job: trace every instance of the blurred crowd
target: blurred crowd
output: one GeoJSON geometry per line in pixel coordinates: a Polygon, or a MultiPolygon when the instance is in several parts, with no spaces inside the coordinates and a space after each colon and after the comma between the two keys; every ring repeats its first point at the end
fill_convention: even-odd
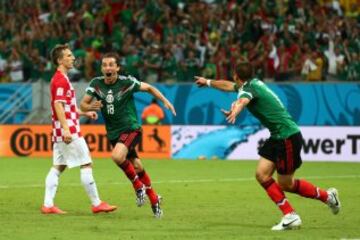
{"type": "Polygon", "coordinates": [[[95,76],[100,74],[100,59],[103,53],[110,51],[117,51],[122,58],[122,71],[137,77],[142,81],[171,83],[178,82],[191,82],[196,75],[217,79],[229,79],[232,75],[231,68],[237,61],[250,61],[255,68],[257,76],[265,80],[284,81],[360,81],[360,0],[203,0],[69,0],[0,0],[0,82],[15,82],[44,80],[49,81],[54,70],[49,58],[49,50],[59,43],[69,43],[76,57],[76,68],[71,71],[71,77],[76,81],[88,81],[95,76]]]}

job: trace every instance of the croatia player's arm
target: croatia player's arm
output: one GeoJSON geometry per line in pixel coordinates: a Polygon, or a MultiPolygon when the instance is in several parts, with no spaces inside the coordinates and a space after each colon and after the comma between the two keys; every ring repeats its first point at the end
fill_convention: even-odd
{"type": "Polygon", "coordinates": [[[72,138],[69,127],[66,120],[64,106],[64,102],[60,100],[55,100],[54,103],[54,109],[56,113],[57,118],[59,121],[63,130],[64,130],[64,142],[68,144],[69,143],[72,141],[72,138]]]}
{"type": "Polygon", "coordinates": [[[214,80],[208,79],[203,77],[195,76],[195,83],[200,87],[206,87],[204,86],[210,87],[224,91],[231,92],[232,92],[236,91],[235,84],[236,83],[226,80],[214,80]]]}
{"type": "Polygon", "coordinates": [[[165,96],[155,87],[149,84],[144,82],[140,82],[140,86],[139,90],[147,92],[151,94],[157,99],[163,102],[164,106],[172,112],[174,116],[176,116],[176,112],[174,107],[173,106],[165,96]]]}

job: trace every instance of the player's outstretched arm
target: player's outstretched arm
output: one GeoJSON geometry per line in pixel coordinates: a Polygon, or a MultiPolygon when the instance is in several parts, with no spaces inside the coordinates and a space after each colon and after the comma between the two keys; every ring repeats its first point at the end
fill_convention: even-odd
{"type": "Polygon", "coordinates": [[[176,116],[176,112],[174,107],[173,106],[165,96],[155,87],[147,83],[141,82],[140,89],[140,91],[144,91],[148,92],[154,96],[157,99],[163,102],[164,106],[172,112],[174,116],[176,116]]]}
{"type": "Polygon", "coordinates": [[[195,82],[198,86],[199,87],[212,87],[223,91],[227,91],[231,92],[236,91],[235,88],[235,83],[227,80],[214,80],[208,79],[203,77],[195,76],[195,82]]]}
{"type": "Polygon", "coordinates": [[[226,117],[226,119],[229,123],[234,124],[236,120],[236,118],[245,107],[250,101],[248,98],[240,98],[232,103],[231,110],[229,111],[222,109],[221,110],[226,117]]]}

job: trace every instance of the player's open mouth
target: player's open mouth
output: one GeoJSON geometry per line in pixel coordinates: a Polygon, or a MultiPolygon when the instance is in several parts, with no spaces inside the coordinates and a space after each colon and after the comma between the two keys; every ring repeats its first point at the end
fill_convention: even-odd
{"type": "Polygon", "coordinates": [[[106,77],[111,77],[112,75],[112,73],[110,72],[106,73],[105,72],[106,77]]]}

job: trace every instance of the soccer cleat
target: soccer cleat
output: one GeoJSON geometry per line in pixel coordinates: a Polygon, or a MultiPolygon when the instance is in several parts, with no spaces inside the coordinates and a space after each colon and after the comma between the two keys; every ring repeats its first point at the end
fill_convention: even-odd
{"type": "Polygon", "coordinates": [[[145,197],[146,195],[145,186],[142,186],[142,187],[136,190],[136,203],[138,207],[140,207],[144,205],[145,203],[145,197]]]}
{"type": "Polygon", "coordinates": [[[44,214],[66,214],[66,212],[60,209],[56,206],[55,205],[51,207],[42,206],[41,208],[41,212],[44,214]]]}
{"type": "Polygon", "coordinates": [[[339,195],[337,189],[333,188],[329,188],[327,191],[328,195],[327,204],[331,210],[334,215],[335,213],[335,215],[339,213],[341,206],[340,200],[339,199],[339,195]]]}
{"type": "Polygon", "coordinates": [[[294,212],[293,213],[289,213],[285,215],[284,215],[279,224],[273,226],[271,230],[276,231],[290,230],[295,229],[299,229],[302,223],[302,222],[299,215],[294,212]]]}
{"type": "Polygon", "coordinates": [[[111,212],[116,210],[117,208],[117,206],[113,206],[108,204],[109,203],[103,202],[102,202],[97,206],[92,206],[92,212],[95,214],[103,212],[111,212]]]}
{"type": "Polygon", "coordinates": [[[161,200],[162,202],[162,197],[160,196],[158,196],[158,202],[154,205],[151,206],[153,213],[155,218],[161,218],[163,214],[163,212],[161,208],[160,209],[161,200]]]}

